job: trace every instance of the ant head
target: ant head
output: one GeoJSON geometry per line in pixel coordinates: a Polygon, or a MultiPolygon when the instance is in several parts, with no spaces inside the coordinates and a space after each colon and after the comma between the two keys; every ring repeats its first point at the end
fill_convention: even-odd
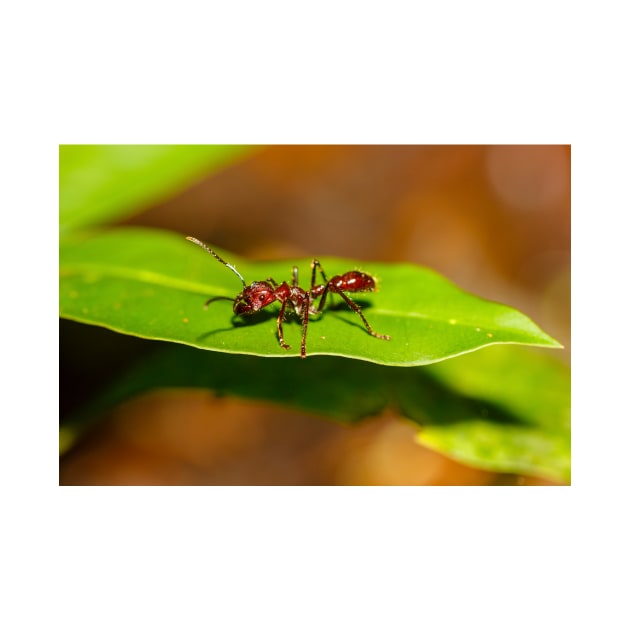
{"type": "Polygon", "coordinates": [[[270,283],[263,281],[259,281],[245,287],[243,291],[235,298],[233,306],[234,313],[238,315],[244,315],[256,312],[266,307],[277,299],[275,293],[274,287],[270,283]]]}

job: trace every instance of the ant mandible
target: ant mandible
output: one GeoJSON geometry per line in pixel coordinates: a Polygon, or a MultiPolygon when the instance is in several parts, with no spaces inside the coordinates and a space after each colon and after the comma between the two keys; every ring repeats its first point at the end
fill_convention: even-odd
{"type": "Polygon", "coordinates": [[[322,312],[329,292],[339,294],[352,310],[359,315],[369,334],[380,339],[389,340],[390,336],[376,333],[369,324],[358,305],[345,292],[374,292],[376,284],[374,278],[367,274],[359,271],[351,271],[335,276],[328,280],[319,261],[315,258],[311,265],[312,273],[310,290],[306,291],[298,286],[298,269],[295,265],[292,269],[292,284],[290,285],[285,281],[279,284],[271,278],[264,281],[255,281],[248,285],[235,267],[224,260],[206,244],[191,236],[186,236],[188,240],[201,247],[238,276],[244,288],[234,299],[224,296],[219,296],[208,299],[203,308],[218,300],[233,301],[233,310],[236,315],[247,315],[257,312],[275,302],[281,302],[277,322],[278,339],[282,348],[289,349],[289,345],[285,343],[282,325],[287,307],[292,308],[302,321],[301,357],[306,358],[306,337],[309,319],[309,315],[316,315],[322,312]],[[325,284],[316,284],[316,269],[320,271],[325,284]],[[320,297],[319,306],[315,308],[314,301],[320,297]]]}

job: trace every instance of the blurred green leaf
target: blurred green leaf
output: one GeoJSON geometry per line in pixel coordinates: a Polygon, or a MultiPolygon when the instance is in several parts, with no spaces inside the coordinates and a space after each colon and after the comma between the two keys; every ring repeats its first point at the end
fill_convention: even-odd
{"type": "MultiPolygon", "coordinates": [[[[229,301],[218,301],[204,311],[203,305],[209,296],[234,297],[242,288],[238,278],[206,252],[173,233],[139,228],[122,228],[90,236],[86,235],[65,239],[60,246],[60,312],[62,317],[142,337],[176,342],[216,351],[264,356],[287,357],[300,355],[301,325],[297,318],[289,318],[285,327],[285,339],[292,347],[288,352],[278,345],[276,326],[277,305],[245,320],[235,317],[229,301]]],[[[321,262],[329,277],[358,267],[378,278],[380,291],[355,295],[374,330],[391,336],[391,342],[375,338],[368,334],[358,316],[337,298],[337,308],[330,308],[332,299],[322,315],[312,317],[308,328],[307,351],[309,355],[328,354],[399,366],[423,365],[455,356],[492,344],[512,343],[556,347],[561,346],[517,310],[476,297],[463,291],[433,271],[410,264],[367,263],[326,257],[321,262]]],[[[310,260],[262,262],[245,261],[230,254],[221,253],[249,282],[274,277],[278,282],[290,278],[292,265],[297,264],[302,271],[301,284],[306,287],[310,281],[310,260]]]]}
{"type": "Polygon", "coordinates": [[[527,425],[500,426],[484,415],[470,417],[451,427],[429,426],[419,434],[419,442],[436,450],[450,453],[453,457],[474,467],[485,467],[489,461],[494,462],[493,470],[538,475],[566,482],[570,481],[570,372],[567,366],[539,352],[515,352],[513,348],[497,347],[485,351],[458,357],[456,361],[437,363],[426,368],[429,374],[457,396],[470,396],[488,401],[512,416],[527,419],[527,425]]]}
{"type": "Polygon", "coordinates": [[[60,210],[60,234],[65,235],[69,230],[124,218],[143,210],[151,204],[177,192],[195,181],[247,155],[253,148],[245,146],[219,145],[59,145],[60,210]]]}
{"type": "Polygon", "coordinates": [[[570,480],[570,431],[569,410],[570,384],[568,368],[556,360],[524,347],[497,346],[434,365],[412,368],[389,367],[335,357],[314,357],[304,361],[296,358],[280,361],[250,356],[203,352],[186,346],[171,344],[157,348],[154,355],[139,362],[63,428],[64,446],[68,448],[83,423],[97,417],[106,409],[149,389],[161,387],[197,387],[209,389],[220,395],[226,394],[273,402],[347,423],[353,423],[391,408],[420,425],[419,441],[433,449],[462,462],[488,470],[535,475],[562,482],[570,480]]]}

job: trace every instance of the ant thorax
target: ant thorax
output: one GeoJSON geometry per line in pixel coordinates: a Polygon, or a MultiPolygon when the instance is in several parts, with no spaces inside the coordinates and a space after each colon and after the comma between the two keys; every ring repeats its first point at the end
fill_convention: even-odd
{"type": "Polygon", "coordinates": [[[309,296],[309,293],[299,287],[290,287],[284,283],[280,286],[286,285],[289,290],[289,294],[288,299],[291,303],[296,314],[301,317],[304,311],[304,307],[308,304],[308,309],[310,313],[313,313],[312,307],[309,296]]]}

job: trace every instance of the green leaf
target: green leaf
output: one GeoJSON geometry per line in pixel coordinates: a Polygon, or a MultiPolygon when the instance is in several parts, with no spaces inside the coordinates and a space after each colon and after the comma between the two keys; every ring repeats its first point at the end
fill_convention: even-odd
{"type": "Polygon", "coordinates": [[[493,470],[538,475],[566,482],[570,481],[570,372],[567,366],[541,353],[506,347],[496,347],[486,351],[460,357],[455,361],[437,363],[426,368],[427,372],[457,396],[469,396],[485,400],[515,417],[526,419],[526,424],[507,426],[495,423],[485,415],[467,418],[452,426],[430,426],[419,434],[419,442],[435,450],[448,453],[453,457],[474,467],[488,467],[490,462],[493,470]]]}
{"type": "Polygon", "coordinates": [[[60,145],[59,152],[60,205],[60,231],[62,236],[70,230],[125,217],[145,209],[148,205],[176,192],[204,175],[207,175],[250,152],[252,147],[224,145],[60,145]]]}
{"type": "Polygon", "coordinates": [[[273,362],[271,370],[268,358],[210,353],[171,343],[160,348],[151,356],[135,365],[70,423],[65,423],[61,434],[66,449],[80,432],[82,423],[95,418],[106,409],[146,390],[161,387],[205,387],[220,395],[232,395],[273,402],[350,424],[392,408],[420,426],[418,441],[441,453],[476,467],[496,471],[536,475],[562,482],[570,480],[570,384],[568,368],[550,357],[524,347],[497,346],[434,365],[413,368],[389,367],[335,357],[314,357],[304,362],[298,358],[273,362]]]}
{"type": "MultiPolygon", "coordinates": [[[[205,300],[212,296],[234,297],[242,288],[238,277],[207,253],[176,234],[141,228],[121,228],[99,234],[74,236],[63,240],[60,246],[60,316],[81,322],[103,326],[122,333],[185,344],[216,351],[278,357],[298,356],[300,351],[301,324],[295,317],[285,323],[285,338],[292,348],[288,351],[279,347],[276,329],[278,303],[245,320],[234,316],[230,301],[217,301],[204,310],[205,300]]],[[[328,304],[323,314],[312,317],[308,328],[307,355],[330,354],[390,365],[408,366],[428,364],[475,350],[488,345],[510,343],[555,347],[561,346],[518,310],[476,297],[463,291],[433,271],[411,264],[366,263],[334,258],[320,259],[328,277],[357,268],[376,276],[379,288],[378,292],[355,295],[374,331],[392,336],[390,342],[368,335],[361,321],[337,296],[335,309],[328,304]]],[[[225,252],[218,252],[229,262],[235,265],[248,283],[272,277],[279,282],[290,279],[292,264],[299,265],[302,287],[310,284],[310,260],[262,262],[245,261],[225,252]]]]}

